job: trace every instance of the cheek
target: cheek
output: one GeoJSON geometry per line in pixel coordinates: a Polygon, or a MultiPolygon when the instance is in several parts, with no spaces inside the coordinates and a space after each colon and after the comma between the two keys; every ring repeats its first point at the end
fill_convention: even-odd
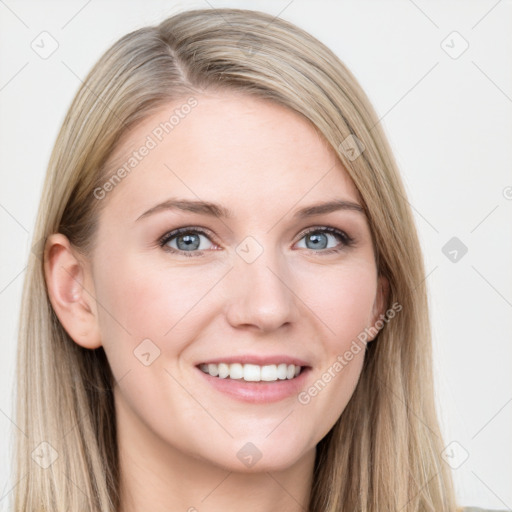
{"type": "Polygon", "coordinates": [[[201,328],[201,302],[222,276],[224,269],[216,268],[201,271],[199,280],[197,267],[182,265],[171,265],[163,258],[156,261],[145,255],[133,255],[117,258],[115,266],[99,266],[97,270],[97,285],[96,289],[99,306],[100,329],[104,339],[104,345],[112,351],[122,348],[129,355],[143,340],[150,339],[163,354],[177,353],[183,349],[188,339],[193,339],[195,329],[201,328]]]}
{"type": "Polygon", "coordinates": [[[314,287],[310,287],[308,293],[308,304],[323,324],[325,329],[326,347],[331,356],[335,352],[344,351],[346,346],[366,328],[370,326],[376,294],[377,284],[376,270],[369,265],[356,262],[355,264],[342,267],[334,271],[332,269],[326,270],[321,274],[317,274],[314,287]]]}
{"type": "Polygon", "coordinates": [[[365,356],[365,345],[361,340],[364,336],[365,329],[370,326],[377,284],[376,270],[368,264],[355,264],[341,268],[335,272],[329,272],[316,282],[325,284],[314,288],[314,292],[310,291],[308,300],[314,305],[312,309],[321,321],[323,336],[323,357],[314,378],[298,397],[298,401],[314,416],[322,419],[318,427],[324,429],[324,435],[330,429],[344,410],[354,391],[360,376],[365,356]]]}

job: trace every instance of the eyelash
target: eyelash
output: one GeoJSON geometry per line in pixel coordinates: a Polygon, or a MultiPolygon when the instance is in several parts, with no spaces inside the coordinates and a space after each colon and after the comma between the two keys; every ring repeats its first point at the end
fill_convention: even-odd
{"type": "MultiPolygon", "coordinates": [[[[186,251],[178,250],[169,247],[165,247],[168,242],[181,234],[195,234],[199,233],[211,238],[209,232],[201,228],[195,227],[186,227],[182,228],[179,228],[165,234],[158,239],[158,245],[166,251],[177,254],[181,254],[187,257],[201,257],[205,251],[186,251]]],[[[329,226],[323,226],[321,227],[314,227],[302,232],[299,240],[312,233],[329,233],[337,236],[342,241],[342,246],[338,248],[331,248],[318,251],[311,249],[305,249],[314,253],[319,253],[323,255],[337,253],[348,247],[352,247],[355,243],[355,240],[344,232],[336,228],[329,226]]]]}

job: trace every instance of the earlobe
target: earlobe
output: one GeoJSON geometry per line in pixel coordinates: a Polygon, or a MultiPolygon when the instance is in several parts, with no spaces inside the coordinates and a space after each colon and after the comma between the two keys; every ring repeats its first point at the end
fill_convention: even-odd
{"type": "Polygon", "coordinates": [[[96,304],[92,287],[92,280],[84,263],[65,235],[56,233],[49,236],[46,242],[44,254],[44,271],[48,292],[52,306],[63,327],[72,339],[79,345],[85,348],[94,349],[101,346],[96,304]]]}

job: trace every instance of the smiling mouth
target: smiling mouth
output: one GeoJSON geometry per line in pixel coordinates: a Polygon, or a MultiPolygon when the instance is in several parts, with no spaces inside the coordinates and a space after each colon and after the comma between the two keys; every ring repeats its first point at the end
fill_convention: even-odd
{"type": "Polygon", "coordinates": [[[306,367],[284,363],[280,364],[262,365],[234,363],[230,364],[226,363],[220,363],[218,364],[201,364],[198,366],[200,370],[213,377],[217,377],[221,379],[227,379],[240,380],[248,382],[274,382],[278,381],[291,380],[299,376],[306,367]]]}

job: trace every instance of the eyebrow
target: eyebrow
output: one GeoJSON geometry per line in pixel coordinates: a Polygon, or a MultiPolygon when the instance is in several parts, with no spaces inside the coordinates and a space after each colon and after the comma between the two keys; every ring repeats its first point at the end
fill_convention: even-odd
{"type": "MultiPolygon", "coordinates": [[[[233,213],[228,209],[218,204],[205,201],[169,199],[151,208],[139,216],[135,222],[161,211],[168,210],[177,210],[186,211],[198,214],[206,215],[218,218],[226,218],[230,219],[235,217],[233,213]]],[[[330,213],[335,211],[346,210],[359,212],[365,215],[365,210],[360,204],[345,200],[337,199],[326,202],[310,205],[299,210],[294,214],[294,218],[301,219],[317,215],[330,213]]]]}

